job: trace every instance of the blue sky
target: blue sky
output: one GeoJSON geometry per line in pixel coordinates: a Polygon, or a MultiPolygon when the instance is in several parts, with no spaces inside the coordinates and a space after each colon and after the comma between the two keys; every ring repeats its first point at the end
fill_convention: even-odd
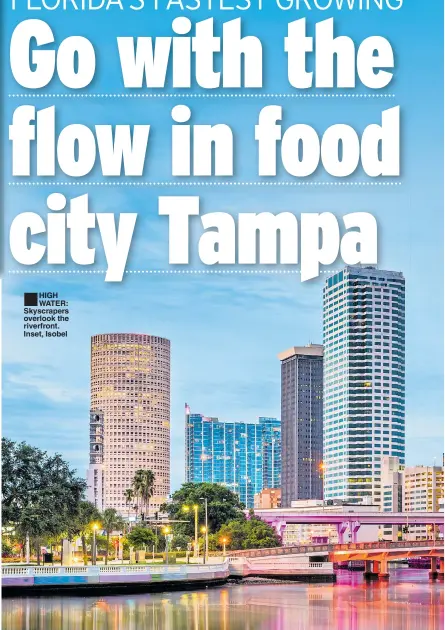
{"type": "MultiPolygon", "coordinates": [[[[105,284],[102,276],[20,276],[7,273],[20,267],[11,259],[6,242],[3,338],[4,435],[63,453],[82,475],[88,463],[89,337],[100,332],[135,331],[168,337],[172,342],[172,488],[183,481],[183,406],[188,401],[193,411],[232,420],[253,420],[258,416],[279,416],[280,393],[278,353],[290,346],[321,341],[321,303],[323,278],[302,284],[297,275],[202,276],[130,275],[120,284],[105,284]],[[50,341],[23,339],[22,315],[23,291],[56,291],[70,301],[71,321],[67,340],[50,341]]],[[[44,98],[34,99],[29,95],[5,101],[3,138],[15,107],[23,103],[34,103],[40,108],[56,104],[58,124],[152,124],[152,142],[146,178],[169,180],[170,108],[185,101],[193,110],[193,122],[230,124],[235,133],[236,179],[254,181],[256,164],[253,130],[260,108],[267,104],[283,104],[285,126],[303,121],[321,131],[335,122],[349,123],[359,130],[379,120],[382,108],[402,106],[402,186],[394,188],[187,188],[187,194],[201,194],[203,211],[254,211],[333,212],[339,216],[354,211],[370,211],[377,217],[380,233],[379,266],[404,272],[407,283],[407,459],[409,463],[431,463],[442,456],[443,392],[443,231],[442,16],[407,5],[401,11],[332,13],[312,12],[249,11],[242,14],[246,32],[262,37],[265,54],[265,92],[288,92],[282,42],[288,21],[306,16],[310,23],[335,15],[338,32],[358,40],[377,33],[389,38],[396,52],[396,76],[387,91],[396,98],[360,100],[326,99],[193,99],[75,100],[44,98]]],[[[104,13],[6,11],[5,67],[8,59],[7,44],[14,25],[28,17],[46,19],[59,39],[79,33],[92,39],[100,62],[91,92],[122,91],[115,41],[117,35],[170,34],[170,22],[179,12],[152,12],[148,10],[139,13],[111,11],[104,13]]],[[[167,222],[156,214],[158,194],[178,194],[179,189],[127,188],[94,188],[78,185],[74,194],[90,193],[91,208],[98,212],[139,212],[137,230],[129,264],[129,269],[168,269],[167,222]]],[[[49,181],[46,187],[5,189],[6,238],[11,220],[17,213],[29,210],[45,214],[45,198],[51,192],[60,191],[70,195],[72,190],[49,181]]],[[[21,92],[6,68],[6,92],[21,92]]],[[[11,181],[9,149],[6,145],[5,182],[11,181]]],[[[238,14],[213,11],[213,16],[226,21],[238,14]]],[[[63,92],[56,79],[45,92],[63,92]]],[[[189,16],[195,20],[210,16],[205,10],[189,16]]],[[[97,269],[103,268],[103,257],[98,256],[97,269]]],[[[101,179],[96,171],[90,180],[101,179]]]]}

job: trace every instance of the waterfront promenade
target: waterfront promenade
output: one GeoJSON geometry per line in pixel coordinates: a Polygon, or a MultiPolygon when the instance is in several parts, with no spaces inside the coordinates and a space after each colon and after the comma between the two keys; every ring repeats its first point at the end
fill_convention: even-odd
{"type": "Polygon", "coordinates": [[[280,562],[263,564],[259,562],[252,563],[244,558],[232,558],[207,564],[148,565],[56,566],[29,567],[25,566],[15,566],[3,567],[2,572],[3,595],[37,594],[41,593],[82,591],[86,592],[165,591],[179,588],[183,589],[222,585],[229,577],[241,579],[249,577],[268,577],[310,582],[329,582],[336,581],[332,562],[310,562],[307,558],[301,557],[285,563],[280,562]]]}
{"type": "Polygon", "coordinates": [[[178,588],[184,589],[223,584],[230,575],[228,562],[218,564],[198,565],[189,564],[179,565],[124,565],[80,566],[48,566],[36,567],[16,566],[2,567],[2,579],[3,595],[9,595],[75,591],[78,595],[82,591],[86,592],[141,591],[160,591],[178,588]]]}

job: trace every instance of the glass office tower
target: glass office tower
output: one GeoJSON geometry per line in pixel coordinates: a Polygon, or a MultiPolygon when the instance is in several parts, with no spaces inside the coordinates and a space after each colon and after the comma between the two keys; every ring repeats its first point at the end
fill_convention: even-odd
{"type": "Polygon", "coordinates": [[[326,280],[323,311],[324,327],[324,499],[344,499],[351,502],[367,501],[380,505],[382,500],[382,456],[398,457],[402,465],[405,460],[405,280],[401,272],[384,271],[371,267],[348,267],[326,280]]]}
{"type": "Polygon", "coordinates": [[[277,452],[279,443],[272,441],[273,429],[279,425],[279,420],[272,418],[261,418],[258,423],[235,422],[220,422],[218,418],[206,417],[200,414],[192,414],[187,404],[185,410],[185,443],[186,481],[196,483],[206,482],[226,485],[239,496],[241,501],[249,508],[254,506],[254,495],[262,490],[264,477],[279,480],[280,457],[277,452]],[[267,461],[267,474],[263,465],[264,453],[267,461]],[[275,469],[271,469],[272,463],[275,469]]]}
{"type": "Polygon", "coordinates": [[[262,436],[263,477],[262,482],[263,489],[272,489],[281,488],[281,452],[282,448],[281,437],[281,422],[275,418],[259,417],[259,424],[263,427],[262,436]]]}

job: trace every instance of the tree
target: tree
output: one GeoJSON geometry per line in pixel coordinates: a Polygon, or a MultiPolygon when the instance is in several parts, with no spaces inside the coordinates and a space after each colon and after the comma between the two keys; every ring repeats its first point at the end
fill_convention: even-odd
{"type": "MultiPolygon", "coordinates": [[[[134,496],[136,500],[136,519],[139,511],[139,497],[141,496],[142,478],[143,469],[138,469],[135,473],[132,484],[132,487],[134,492],[134,496]]],[[[142,506],[142,500],[141,503],[142,506]]]]}
{"type": "Polygon", "coordinates": [[[156,542],[156,537],[153,531],[149,528],[141,526],[135,526],[127,536],[127,540],[129,545],[138,549],[145,546],[152,547],[156,542]]]}
{"type": "Polygon", "coordinates": [[[80,536],[82,544],[83,560],[85,567],[88,563],[87,548],[86,543],[86,539],[89,534],[91,534],[93,521],[99,521],[101,516],[99,510],[91,503],[87,501],[81,501],[79,504],[76,516],[71,526],[68,531],[68,537],[70,540],[76,535],[80,536]]]}
{"type": "Polygon", "coordinates": [[[112,531],[119,529],[123,529],[124,525],[124,522],[122,518],[114,508],[108,508],[103,512],[101,520],[103,529],[106,530],[106,544],[105,561],[105,565],[109,564],[108,563],[108,552],[110,544],[110,536],[112,531]]]}
{"type": "Polygon", "coordinates": [[[134,500],[134,490],[131,488],[129,488],[125,490],[124,495],[126,503],[128,510],[128,518],[130,518],[130,507],[132,504],[134,500]]]}
{"type": "Polygon", "coordinates": [[[179,547],[181,551],[186,551],[188,547],[188,544],[191,543],[191,538],[185,535],[181,534],[174,534],[174,535],[171,546],[172,549],[176,549],[179,547]]]}
{"type": "Polygon", "coordinates": [[[224,538],[227,540],[226,547],[231,550],[254,549],[268,548],[280,546],[281,542],[274,529],[269,525],[257,517],[251,516],[250,519],[241,520],[239,519],[229,522],[222,526],[215,537],[215,541],[219,541],[224,538]]]}
{"type": "MultiPolygon", "coordinates": [[[[95,539],[96,541],[96,546],[97,556],[102,555],[105,557],[106,554],[113,550],[112,544],[109,540],[107,543],[107,537],[103,535],[96,533],[95,539]]],[[[87,540],[88,544],[92,547],[93,541],[93,535],[92,533],[88,535],[87,540]]]]}
{"type": "Polygon", "coordinates": [[[142,508],[147,516],[149,511],[149,506],[150,500],[154,493],[155,475],[152,470],[141,470],[141,475],[140,488],[142,508]]]}
{"type": "Polygon", "coordinates": [[[141,513],[147,512],[150,500],[154,492],[155,475],[152,470],[140,469],[135,472],[133,483],[134,496],[136,497],[136,512],[138,512],[139,502],[140,497],[140,507],[141,513]]]}
{"type": "Polygon", "coordinates": [[[172,496],[172,502],[161,506],[161,510],[167,512],[171,520],[182,520],[189,519],[189,523],[179,524],[174,528],[179,533],[194,538],[194,519],[193,510],[184,511],[185,506],[199,505],[198,518],[201,526],[205,521],[205,510],[203,497],[208,499],[208,520],[210,533],[218,531],[224,523],[233,520],[245,518],[243,512],[244,505],[239,500],[238,496],[229,489],[219,484],[205,483],[185,483],[172,496]]]}
{"type": "Polygon", "coordinates": [[[2,557],[12,557],[14,553],[14,548],[12,544],[8,541],[2,541],[1,549],[1,553],[2,557]]]}
{"type": "Polygon", "coordinates": [[[40,542],[43,537],[55,536],[69,529],[77,513],[78,507],[86,487],[85,481],[79,478],[59,454],[51,455],[24,442],[18,443],[2,438],[2,485],[3,519],[4,524],[13,526],[22,537],[30,536],[37,549],[37,560],[40,564],[40,542]]]}

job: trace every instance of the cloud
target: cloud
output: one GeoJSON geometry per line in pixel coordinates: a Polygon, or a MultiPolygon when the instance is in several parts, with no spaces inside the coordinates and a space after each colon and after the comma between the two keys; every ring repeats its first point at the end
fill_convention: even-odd
{"type": "Polygon", "coordinates": [[[21,370],[17,365],[12,373],[8,371],[8,366],[6,366],[6,372],[4,394],[5,398],[14,399],[39,395],[52,402],[59,403],[70,403],[79,399],[79,397],[85,394],[83,390],[73,388],[58,382],[58,377],[55,370],[47,366],[43,366],[30,368],[25,367],[21,370]]]}

